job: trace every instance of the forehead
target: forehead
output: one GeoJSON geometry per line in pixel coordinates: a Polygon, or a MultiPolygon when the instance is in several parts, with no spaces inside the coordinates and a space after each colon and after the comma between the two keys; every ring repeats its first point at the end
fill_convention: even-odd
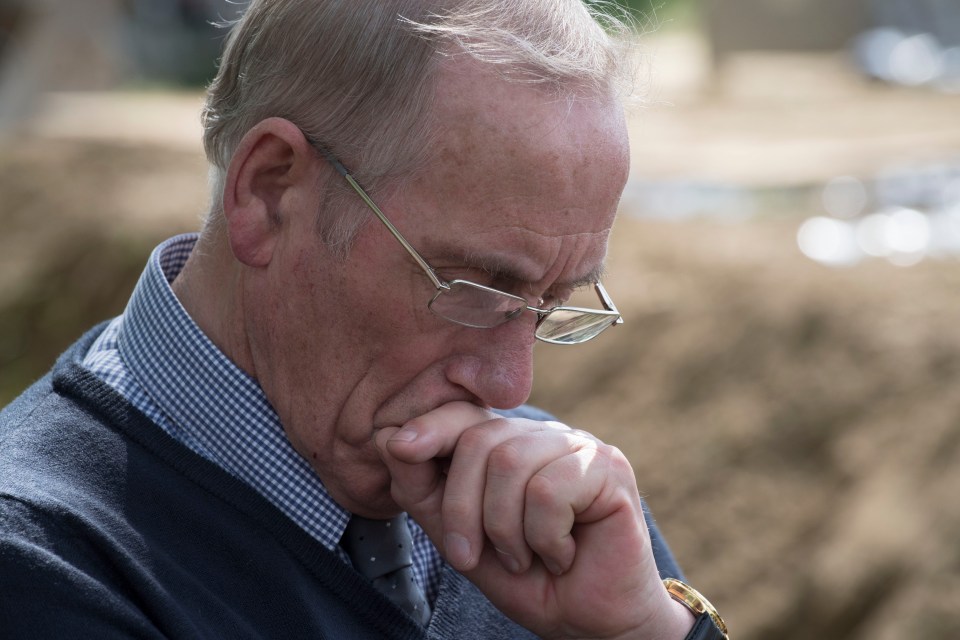
{"type": "Polygon", "coordinates": [[[438,136],[436,153],[440,162],[438,168],[455,172],[479,165],[490,171],[519,165],[526,167],[528,176],[540,169],[547,171],[558,169],[580,172],[590,169],[591,162],[599,161],[610,166],[612,179],[624,179],[617,171],[628,163],[628,148],[623,112],[618,100],[611,96],[558,95],[535,84],[505,81],[488,69],[474,63],[446,64],[440,75],[434,113],[438,136]]]}
{"type": "Polygon", "coordinates": [[[628,171],[628,148],[622,109],[613,98],[559,98],[533,86],[507,82],[475,65],[446,68],[441,75],[434,115],[437,126],[434,158],[411,182],[407,191],[416,210],[406,225],[415,227],[433,253],[455,252],[481,262],[485,260],[530,272],[529,279],[547,277],[547,271],[564,271],[564,277],[577,277],[600,268],[606,248],[606,242],[628,171]]]}

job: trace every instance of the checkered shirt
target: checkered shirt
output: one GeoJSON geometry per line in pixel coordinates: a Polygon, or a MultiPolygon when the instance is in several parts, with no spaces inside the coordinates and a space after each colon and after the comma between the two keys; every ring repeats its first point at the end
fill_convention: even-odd
{"type": "MultiPolygon", "coordinates": [[[[112,321],[86,354],[84,364],[171,436],[253,488],[325,547],[339,553],[344,562],[351,562],[338,544],[351,514],[332,500],[315,472],[291,445],[276,414],[256,380],[246,374],[223,354],[192,320],[169,286],[183,267],[196,242],[196,233],[170,238],[154,250],[123,314],[112,321]]],[[[414,574],[432,603],[438,592],[441,560],[436,549],[416,522],[409,520],[414,546],[414,574]]]]}

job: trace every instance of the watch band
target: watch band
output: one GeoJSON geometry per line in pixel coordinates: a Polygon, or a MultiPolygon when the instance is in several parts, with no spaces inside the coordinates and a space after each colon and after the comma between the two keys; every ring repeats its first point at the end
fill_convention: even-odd
{"type": "Polygon", "coordinates": [[[670,578],[663,580],[664,586],[671,597],[685,606],[698,618],[685,640],[729,640],[727,627],[714,606],[696,590],[679,580],[670,578]]]}
{"type": "Polygon", "coordinates": [[[714,621],[706,611],[698,617],[693,627],[684,640],[728,640],[728,636],[719,629],[714,621]]]}

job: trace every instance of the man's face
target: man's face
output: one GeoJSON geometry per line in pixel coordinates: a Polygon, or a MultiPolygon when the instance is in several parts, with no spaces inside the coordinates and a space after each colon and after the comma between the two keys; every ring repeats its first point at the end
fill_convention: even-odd
{"type": "MultiPolygon", "coordinates": [[[[436,291],[428,278],[372,213],[358,206],[358,215],[369,216],[346,260],[333,255],[314,232],[314,211],[306,206],[284,230],[264,286],[259,287],[248,328],[257,375],[296,449],[313,465],[333,497],[352,512],[383,518],[398,510],[389,495],[389,477],[374,448],[371,436],[380,428],[398,425],[450,401],[464,400],[492,408],[513,408],[526,400],[531,389],[535,318],[533,312],[493,329],[473,329],[452,324],[432,314],[426,306],[436,291]]],[[[601,268],[617,203],[628,173],[628,149],[622,111],[616,102],[552,100],[541,91],[503,81],[463,64],[443,71],[436,108],[441,134],[433,161],[406,184],[381,196],[378,205],[443,279],[463,278],[536,299],[565,289],[601,268]]]]}

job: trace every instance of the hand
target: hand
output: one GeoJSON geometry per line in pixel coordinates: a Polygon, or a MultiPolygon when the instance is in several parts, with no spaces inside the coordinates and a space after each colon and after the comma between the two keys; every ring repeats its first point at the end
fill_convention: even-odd
{"type": "Polygon", "coordinates": [[[589,434],[558,423],[504,418],[466,402],[452,402],[410,421],[401,428],[384,428],[375,435],[376,445],[392,477],[392,498],[423,527],[447,561],[474,583],[504,614],[544,638],[683,638],[693,623],[693,615],[669,597],[659,579],[633,471],[624,454],[589,434]]]}

